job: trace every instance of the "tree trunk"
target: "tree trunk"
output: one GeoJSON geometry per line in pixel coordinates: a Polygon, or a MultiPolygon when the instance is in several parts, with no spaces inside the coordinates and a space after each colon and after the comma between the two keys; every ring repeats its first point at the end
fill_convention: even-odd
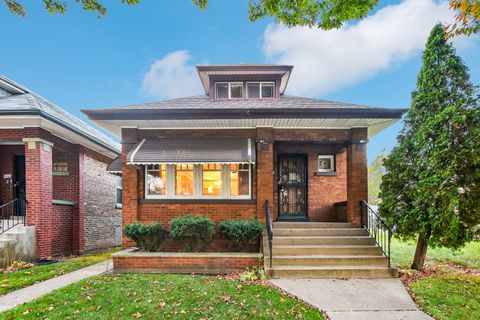
{"type": "Polygon", "coordinates": [[[413,262],[411,266],[411,269],[418,270],[422,269],[424,265],[425,260],[428,246],[428,242],[431,235],[431,228],[429,227],[428,226],[426,232],[419,234],[415,253],[413,262]]]}

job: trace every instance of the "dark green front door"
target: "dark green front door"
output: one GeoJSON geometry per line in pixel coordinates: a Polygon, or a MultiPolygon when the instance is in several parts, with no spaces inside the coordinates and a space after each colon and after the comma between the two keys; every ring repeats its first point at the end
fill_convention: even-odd
{"type": "Polygon", "coordinates": [[[304,154],[283,154],[278,156],[278,196],[279,220],[307,220],[307,156],[304,154]]]}

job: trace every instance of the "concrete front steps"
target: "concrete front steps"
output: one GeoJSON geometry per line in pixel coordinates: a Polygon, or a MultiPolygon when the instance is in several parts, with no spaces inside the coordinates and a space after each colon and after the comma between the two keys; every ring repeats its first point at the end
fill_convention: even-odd
{"type": "Polygon", "coordinates": [[[272,269],[270,263],[268,240],[265,234],[263,241],[264,263],[267,276],[271,278],[376,278],[397,277],[397,269],[388,268],[388,261],[367,231],[360,228],[353,228],[350,223],[299,222],[274,222],[273,230],[272,269]]]}

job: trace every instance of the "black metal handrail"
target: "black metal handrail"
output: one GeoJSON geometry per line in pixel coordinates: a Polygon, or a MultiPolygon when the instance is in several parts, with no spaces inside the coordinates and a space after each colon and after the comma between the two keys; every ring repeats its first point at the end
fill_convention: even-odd
{"type": "Polygon", "coordinates": [[[17,225],[21,224],[25,225],[25,215],[21,211],[22,206],[24,206],[24,201],[22,201],[18,198],[10,201],[0,206],[0,234],[1,234],[17,225]]]}
{"type": "Polygon", "coordinates": [[[360,205],[361,221],[362,227],[366,229],[373,238],[384,254],[388,260],[388,267],[391,268],[391,240],[393,233],[391,229],[385,222],[366,201],[360,201],[360,205]]]}
{"type": "Polygon", "coordinates": [[[272,250],[273,234],[273,230],[271,216],[269,204],[268,200],[265,200],[266,220],[266,225],[267,233],[269,248],[269,254],[270,261],[269,263],[271,269],[272,267],[272,250]]]}

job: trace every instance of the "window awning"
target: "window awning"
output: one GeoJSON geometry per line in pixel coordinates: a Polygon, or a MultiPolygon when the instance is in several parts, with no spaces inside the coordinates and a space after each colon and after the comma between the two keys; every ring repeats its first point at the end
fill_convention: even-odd
{"type": "Polygon", "coordinates": [[[107,172],[114,174],[121,174],[122,172],[122,156],[120,155],[117,157],[108,164],[107,168],[107,172]]]}
{"type": "Polygon", "coordinates": [[[127,164],[133,165],[158,164],[178,164],[227,163],[255,163],[255,146],[250,139],[150,139],[143,139],[131,150],[127,156],[127,164]]]}

